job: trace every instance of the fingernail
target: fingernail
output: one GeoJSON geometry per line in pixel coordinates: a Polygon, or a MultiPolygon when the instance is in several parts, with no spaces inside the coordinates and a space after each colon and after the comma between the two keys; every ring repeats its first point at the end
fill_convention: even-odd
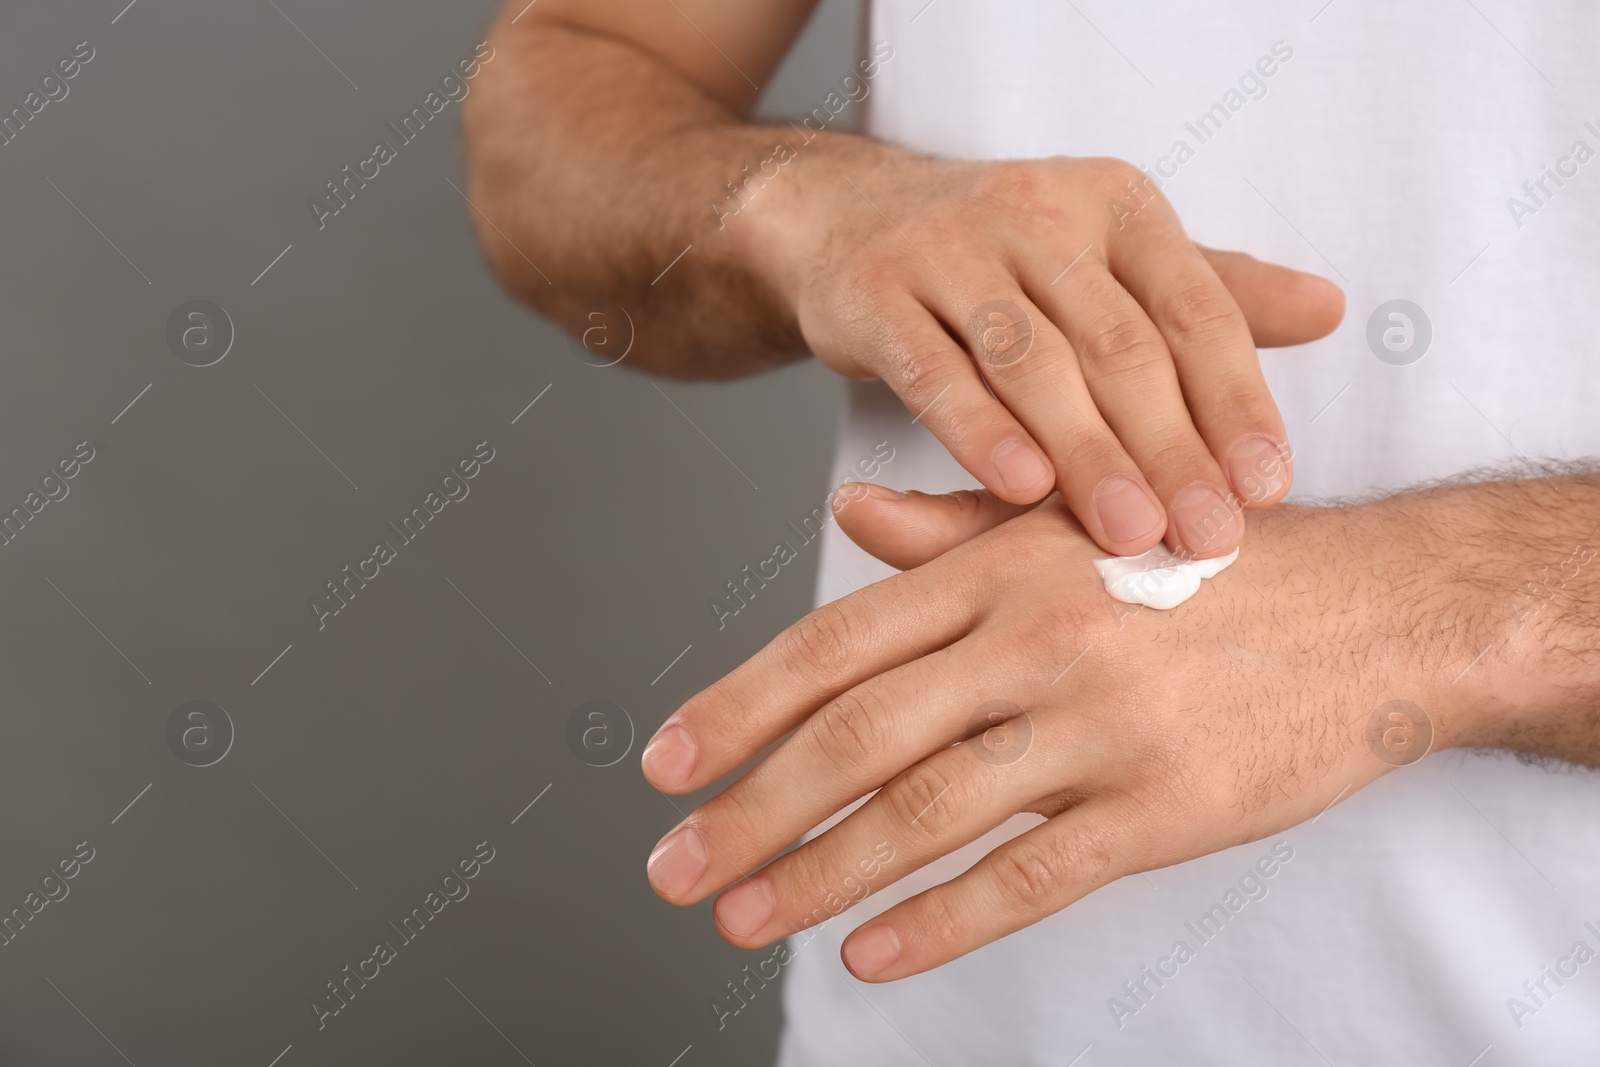
{"type": "Polygon", "coordinates": [[[1138,484],[1123,476],[1113,475],[1103,480],[1094,492],[1094,505],[1107,539],[1119,542],[1136,542],[1156,530],[1161,525],[1162,517],[1156,504],[1138,484]]]}
{"type": "Polygon", "coordinates": [[[1003,488],[1012,493],[1032,493],[1048,485],[1052,478],[1051,470],[1035,450],[1019,441],[1012,439],[1002,443],[993,451],[992,460],[1003,488]]]}
{"type": "Polygon", "coordinates": [[[1181,549],[1191,556],[1198,558],[1212,555],[1237,542],[1243,531],[1242,514],[1212,486],[1198,483],[1178,491],[1174,496],[1170,510],[1181,549]]]}
{"type": "Polygon", "coordinates": [[[668,790],[681,789],[689,780],[696,764],[696,746],[690,733],[679,724],[673,723],[662,728],[645,748],[641,758],[641,767],[647,779],[660,788],[668,790]]]}
{"type": "Polygon", "coordinates": [[[876,499],[888,501],[896,501],[905,499],[905,494],[892,488],[874,483],[854,483],[861,485],[866,495],[876,499]]]}
{"type": "Polygon", "coordinates": [[[682,827],[661,841],[648,859],[647,869],[649,880],[660,893],[667,896],[681,896],[692,890],[705,872],[707,855],[703,838],[693,827],[682,827]]]}
{"type": "Polygon", "coordinates": [[[770,922],[775,906],[774,898],[764,879],[759,877],[744,882],[725,892],[717,901],[714,910],[717,920],[725,930],[736,936],[748,936],[759,931],[770,922]]]}
{"type": "Polygon", "coordinates": [[[899,937],[891,926],[881,925],[857,932],[842,946],[842,955],[846,965],[852,973],[861,978],[869,978],[881,972],[890,966],[899,958],[901,949],[899,937]]]}
{"type": "Polygon", "coordinates": [[[1245,501],[1255,503],[1274,498],[1286,490],[1290,482],[1289,447],[1264,435],[1253,435],[1236,442],[1228,454],[1229,473],[1235,489],[1245,501]]]}

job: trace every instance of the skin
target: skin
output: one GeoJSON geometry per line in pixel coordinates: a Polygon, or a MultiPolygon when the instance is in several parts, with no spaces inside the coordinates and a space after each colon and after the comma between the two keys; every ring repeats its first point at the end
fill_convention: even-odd
{"type": "MultiPolygon", "coordinates": [[[[1172,206],[1134,166],[1116,160],[1067,158],[981,162],[940,160],[837,130],[851,112],[819,131],[752,121],[755,99],[811,13],[810,0],[755,5],[727,0],[543,0],[533,8],[512,0],[490,37],[497,54],[464,104],[473,215],[489,262],[510,292],[590,342],[634,331],[628,365],[674,377],[737,377],[811,354],[844,377],[881,379],[979,481],[1008,503],[1031,504],[1055,490],[1093,540],[1109,553],[1136,554],[1162,541],[1193,558],[1224,554],[1240,543],[1246,511],[1278,502],[1292,482],[1291,446],[1261,371],[1255,345],[1297,344],[1331,332],[1343,314],[1343,295],[1330,281],[1240,255],[1199,248],[1188,239],[1172,206]]],[[[853,97],[871,92],[869,69],[857,65],[841,83],[853,97]]],[[[865,59],[875,74],[892,56],[865,59]]]]}
{"type": "Polygon", "coordinates": [[[671,716],[643,754],[646,777],[668,794],[700,790],[786,736],[779,748],[663,838],[651,858],[651,884],[669,902],[689,905],[724,889],[714,908],[718,930],[737,946],[756,948],[837,913],[887,841],[894,859],[870,867],[874,892],[1025,811],[1046,821],[991,852],[964,874],[902,902],[852,933],[842,959],[859,979],[884,982],[925,971],[1048,916],[1113,880],[1268,836],[1306,820],[1384,774],[1437,748],[1492,747],[1600,766],[1600,476],[1578,475],[1441,488],[1350,507],[1279,507],[1253,521],[1239,560],[1170,613],[1121,605],[1107,596],[1090,562],[1101,554],[1055,496],[1026,513],[980,492],[938,497],[851,486],[839,522],[865,549],[912,569],[817,610],[671,716]],[[871,795],[864,805],[817,838],[779,857],[790,842],[857,799],[871,795]]]}
{"type": "Polygon", "coordinates": [[[808,134],[751,120],[756,98],[810,14],[812,0],[543,0],[534,8],[513,0],[491,36],[498,55],[464,104],[473,215],[489,262],[509,291],[586,340],[632,329],[631,367],[680,378],[736,378],[812,353],[842,376],[883,379],[989,492],[945,498],[864,494],[839,515],[851,536],[907,572],[812,613],[672,716],[644,753],[646,776],[671,794],[701,789],[778,743],[773,753],[666,836],[651,858],[651,881],[666,900],[688,905],[718,892],[717,925],[736,945],[758,947],[832,913],[839,885],[858,884],[871,856],[874,891],[1025,810],[1047,820],[959,876],[874,918],[844,944],[846,965],[873,982],[919,973],[1027,925],[1122,875],[1189,859],[1292,826],[1389,770],[1420,733],[1387,702],[1412,701],[1434,748],[1479,745],[1600,765],[1594,547],[1600,492],[1592,475],[1455,486],[1347,508],[1264,510],[1290,489],[1292,456],[1253,349],[1322,337],[1341,319],[1343,295],[1324,279],[1189,243],[1171,206],[1125,162],[1066,158],[975,163],[934,159],[837,130],[808,134]],[[1244,547],[1241,559],[1172,613],[1130,612],[1108,599],[1089,561],[1148,549],[1160,539],[1196,558],[1244,547]],[[869,793],[873,799],[814,841],[778,857],[803,832],[869,793]]]}

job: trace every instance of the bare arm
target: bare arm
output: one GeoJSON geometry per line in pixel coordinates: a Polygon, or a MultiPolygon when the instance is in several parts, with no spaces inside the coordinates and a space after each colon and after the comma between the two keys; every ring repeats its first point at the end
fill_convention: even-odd
{"type": "MultiPolygon", "coordinates": [[[[502,62],[484,66],[481,84],[465,105],[471,186],[479,233],[490,262],[511,293],[580,334],[588,312],[610,305],[628,308],[638,334],[633,364],[657,373],[685,378],[739,376],[806,354],[798,326],[752,267],[761,237],[756,208],[736,227],[720,226],[712,205],[728,197],[726,185],[771,156],[778,141],[795,135],[749,122],[758,86],[770,77],[809,15],[816,0],[740,5],[653,0],[543,0],[513,22],[523,3],[510,3],[490,38],[502,62]],[[695,26],[715,31],[714,47],[695,26]]],[[[816,157],[890,151],[857,137],[825,134],[807,150],[816,157]]]]}
{"type": "Polygon", "coordinates": [[[628,365],[667,376],[726,379],[811,353],[844,377],[882,379],[976,478],[1008,502],[1034,503],[1055,487],[1094,540],[1111,553],[1141,553],[1165,537],[1174,549],[1197,558],[1225,554],[1244,536],[1243,510],[1275,504],[1291,485],[1291,446],[1260,369],[1254,345],[1293,344],[1326,334],[1342,316],[1343,296],[1330,282],[1233,253],[1199,249],[1188,239],[1172,207],[1140,170],[1118,160],[1065,158],[980,162],[939,160],[843,131],[845,100],[863,100],[895,53],[894,42],[872,42],[807,120],[766,127],[749,120],[753,102],[810,13],[811,0],[542,0],[532,8],[513,0],[491,37],[498,55],[465,105],[471,185],[479,234],[492,264],[509,291],[580,335],[598,313],[626,314],[636,335],[628,365]]]}
{"type": "Polygon", "coordinates": [[[1484,640],[1449,686],[1480,695],[1478,708],[1464,697],[1440,702],[1442,711],[1459,717],[1441,726],[1459,733],[1445,742],[1466,747],[1501,748],[1600,768],[1600,473],[1574,473],[1441,489],[1422,495],[1433,523],[1432,541],[1442,547],[1441,558],[1429,561],[1429,571],[1444,588],[1476,588],[1478,595],[1458,618],[1436,619],[1441,632],[1450,627],[1469,634],[1475,621],[1484,640]]]}
{"type": "MultiPolygon", "coordinates": [[[[1320,570],[1323,593],[1306,601],[1311,614],[1324,614],[1333,603],[1353,622],[1327,630],[1319,644],[1330,655],[1347,657],[1355,672],[1386,677],[1409,692],[1432,691],[1426,712],[1440,735],[1432,741],[1411,739],[1413,759],[1441,747],[1501,748],[1600,768],[1600,463],[1518,470],[1516,476],[1447,484],[1344,507],[1281,507],[1265,531],[1308,574],[1320,570]],[[1344,565],[1332,542],[1353,528],[1377,531],[1344,565]]],[[[852,486],[840,491],[850,505],[838,511],[842,528],[869,553],[903,570],[918,568],[1028,510],[981,493],[869,495],[852,486]]],[[[1251,596],[1272,623],[1273,588],[1241,589],[1240,614],[1249,612],[1251,596]]],[[[1301,619],[1297,636],[1318,633],[1316,619],[1301,619]]]]}
{"type": "Polygon", "coordinates": [[[916,567],[820,608],[669,717],[642,756],[647,777],[669,794],[699,790],[789,734],[756,768],[686,818],[651,854],[650,879],[665,899],[689,905],[723,889],[714,910],[718,927],[734,944],[753,949],[848,908],[835,889],[869,855],[873,892],[977,839],[1018,812],[1035,811],[1047,820],[999,846],[958,876],[893,906],[845,940],[842,957],[857,977],[880,982],[924,971],[1050,915],[1110,881],[1269,836],[1306,821],[1381,776],[1447,747],[1495,748],[1600,767],[1600,476],[1575,474],[1439,487],[1346,507],[1281,507],[1259,517],[1238,562],[1173,611],[1126,610],[1106,596],[1090,562],[1097,553],[1053,500],[1005,522],[1007,507],[983,499],[853,494],[840,523],[867,548],[916,567]],[[870,799],[823,834],[780,856],[787,843],[863,796],[870,799]]]}

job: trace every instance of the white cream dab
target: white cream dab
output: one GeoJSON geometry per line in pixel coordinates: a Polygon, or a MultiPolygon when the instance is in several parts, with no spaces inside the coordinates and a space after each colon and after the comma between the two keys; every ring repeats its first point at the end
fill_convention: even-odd
{"type": "Polygon", "coordinates": [[[1201,560],[1186,560],[1173,554],[1164,544],[1136,556],[1113,557],[1095,560],[1094,565],[1104,580],[1107,593],[1118,601],[1161,609],[1172,609],[1187,600],[1199,590],[1202,579],[1212,578],[1238,558],[1238,548],[1225,556],[1201,560]]]}

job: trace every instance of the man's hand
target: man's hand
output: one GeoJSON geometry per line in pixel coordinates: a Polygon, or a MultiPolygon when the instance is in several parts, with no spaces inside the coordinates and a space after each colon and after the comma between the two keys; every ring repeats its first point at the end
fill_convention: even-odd
{"type": "MultiPolygon", "coordinates": [[[[1110,553],[1139,553],[1166,537],[1175,550],[1200,558],[1228,553],[1243,535],[1243,509],[1274,504],[1289,488],[1292,467],[1286,432],[1263,379],[1254,346],[1298,344],[1330,333],[1343,315],[1343,293],[1330,281],[1241,255],[1197,249],[1155,185],[1130,164],[1098,158],[969,163],[936,159],[844,131],[853,117],[763,126],[750,118],[758,93],[810,13],[810,0],[752,4],[726,0],[544,0],[535,7],[511,0],[490,39],[500,55],[464,104],[472,211],[487,257],[509,289],[581,337],[615,340],[631,366],[677,377],[725,377],[762,370],[811,350],[842,375],[883,379],[974,477],[1009,502],[1034,503],[1056,488],[1093,540],[1110,553]]],[[[874,52],[843,83],[851,99],[864,101],[893,55],[874,52]]]]}
{"type": "MultiPolygon", "coordinates": [[[[1277,508],[1253,522],[1238,561],[1174,611],[1137,610],[1108,599],[1090,561],[1100,554],[1055,497],[916,568],[817,610],[672,715],[643,754],[646,777],[669,794],[700,789],[793,730],[776,751],[665,837],[650,859],[651,883],[666,900],[688,905],[730,885],[714,907],[719,930],[735,944],[755,948],[829,916],[823,906],[870,861],[877,889],[976,839],[1018,811],[1038,812],[1046,821],[990,853],[964,874],[897,905],[856,931],[843,945],[844,961],[860,979],[891,980],[924,971],[1043,918],[1116,878],[1193,858],[1286,829],[1426,751],[1455,745],[1502,746],[1599,763],[1595,527],[1600,521],[1600,482],[1580,477],[1441,489],[1348,508],[1277,508]],[[788,842],[874,790],[869,801],[822,835],[773,861],[788,842]]],[[[1008,507],[975,495],[956,501],[883,492],[847,506],[840,521],[879,541],[901,535],[907,563],[1005,517],[1008,507]],[[880,521],[902,508],[925,513],[916,521],[880,521]]]]}
{"type": "Polygon", "coordinates": [[[749,245],[758,273],[795,316],[810,350],[843,376],[882,378],[977,480],[1010,503],[1034,503],[1055,487],[1091,538],[1112,554],[1138,554],[1165,537],[1176,551],[1195,557],[1220,556],[1236,547],[1244,529],[1240,509],[1266,507],[1283,498],[1291,483],[1290,444],[1260,368],[1255,346],[1306,342],[1334,329],[1343,311],[1343,293],[1330,281],[1235,254],[1198,249],[1187,237],[1172,207],[1146,176],[1130,164],[1108,159],[1057,159],[990,163],[946,162],[885,150],[868,165],[845,169],[796,163],[793,181],[773,180],[766,214],[745,223],[756,235],[749,245]]]}

